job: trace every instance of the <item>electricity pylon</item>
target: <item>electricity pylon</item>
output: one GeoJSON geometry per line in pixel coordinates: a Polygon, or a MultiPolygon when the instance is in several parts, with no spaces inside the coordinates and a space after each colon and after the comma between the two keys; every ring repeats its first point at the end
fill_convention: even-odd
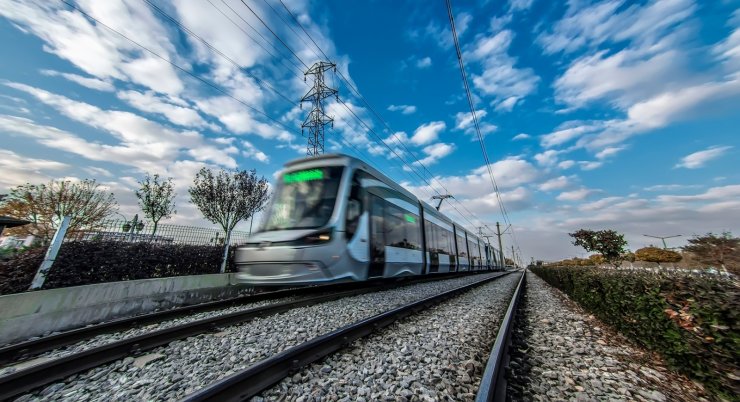
{"type": "Polygon", "coordinates": [[[308,75],[312,75],[314,80],[312,88],[305,94],[301,100],[301,107],[304,101],[312,103],[312,108],[308,115],[302,124],[302,133],[305,128],[308,128],[307,143],[307,156],[318,156],[324,152],[324,127],[329,123],[333,128],[333,117],[327,115],[324,111],[323,100],[331,96],[336,96],[338,101],[338,91],[325,85],[324,74],[327,70],[334,69],[336,72],[336,64],[329,62],[320,61],[312,65],[304,74],[304,82],[308,75]]]}

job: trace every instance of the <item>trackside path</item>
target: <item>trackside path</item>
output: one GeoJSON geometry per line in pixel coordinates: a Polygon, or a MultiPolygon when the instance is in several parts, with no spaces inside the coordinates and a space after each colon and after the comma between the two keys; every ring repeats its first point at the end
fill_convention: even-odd
{"type": "Polygon", "coordinates": [[[542,280],[533,273],[527,273],[527,287],[520,313],[524,317],[514,330],[511,369],[509,378],[508,397],[512,400],[542,401],[549,400],[593,401],[597,400],[620,401],[708,401],[701,387],[684,377],[668,370],[663,362],[653,354],[635,346],[580,308],[565,295],[542,280]]]}

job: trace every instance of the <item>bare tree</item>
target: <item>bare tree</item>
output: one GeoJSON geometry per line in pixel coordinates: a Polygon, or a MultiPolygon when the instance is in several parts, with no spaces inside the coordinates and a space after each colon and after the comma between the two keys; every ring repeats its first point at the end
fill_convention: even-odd
{"type": "Polygon", "coordinates": [[[688,245],[682,247],[682,251],[691,253],[699,262],[708,265],[721,267],[723,270],[728,268],[732,273],[740,273],[740,238],[733,236],[731,232],[724,232],[720,235],[716,235],[712,233],[708,233],[702,236],[694,236],[694,238],[688,240],[688,245]]]}
{"type": "Polygon", "coordinates": [[[241,170],[227,171],[223,169],[215,173],[211,170],[204,167],[195,176],[193,185],[188,190],[192,201],[198,208],[206,219],[221,226],[225,233],[224,250],[224,256],[221,267],[221,273],[225,272],[231,233],[238,222],[247,219],[255,213],[263,209],[269,197],[267,181],[264,177],[258,178],[255,170],[247,171],[241,170]]]}
{"type": "Polygon", "coordinates": [[[140,188],[135,191],[140,206],[146,217],[148,217],[154,224],[151,237],[155,236],[159,221],[163,218],[170,218],[172,214],[176,213],[174,199],[176,195],[174,191],[173,178],[161,179],[157,173],[151,176],[148,173],[143,180],[139,181],[140,188]]]}
{"type": "Polygon", "coordinates": [[[96,227],[104,219],[118,208],[113,194],[100,189],[100,185],[94,180],[85,179],[79,182],[66,181],[52,181],[47,184],[25,184],[13,188],[0,204],[0,215],[7,215],[20,219],[29,220],[31,224],[12,229],[19,235],[32,235],[40,239],[44,244],[49,242],[64,216],[71,216],[69,231],[72,232],[96,227]]]}

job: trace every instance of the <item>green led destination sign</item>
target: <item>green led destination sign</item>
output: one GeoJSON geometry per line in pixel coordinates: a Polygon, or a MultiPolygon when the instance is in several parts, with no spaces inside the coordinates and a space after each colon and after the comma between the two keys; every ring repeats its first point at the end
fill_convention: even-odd
{"type": "Polygon", "coordinates": [[[416,220],[414,216],[408,214],[404,214],[405,219],[407,222],[414,223],[416,222],[416,220]]]}
{"type": "Polygon", "coordinates": [[[311,169],[309,170],[299,171],[285,174],[283,180],[285,184],[291,183],[311,181],[316,180],[320,180],[324,179],[324,175],[322,169],[311,169]]]}

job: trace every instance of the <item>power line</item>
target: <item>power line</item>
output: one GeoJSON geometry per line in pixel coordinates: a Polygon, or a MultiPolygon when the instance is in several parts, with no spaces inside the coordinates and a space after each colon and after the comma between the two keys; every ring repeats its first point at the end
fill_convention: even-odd
{"type": "Polygon", "coordinates": [[[188,75],[206,85],[220,92],[251,110],[263,116],[278,125],[290,131],[290,128],[283,123],[270,116],[265,112],[254,107],[242,100],[236,97],[226,90],[211,82],[195,74],[183,67],[173,62],[132,39],[92,16],[67,0],[59,0],[91,20],[122,37],[145,51],[169,64],[180,71],[188,75]]]}
{"type": "MultiPolygon", "coordinates": [[[[463,58],[455,26],[453,13],[451,4],[451,0],[446,0],[447,10],[459,65],[463,83],[475,128],[489,175],[504,220],[510,222],[507,211],[504,205],[499,189],[495,180],[488,155],[486,150],[483,136],[481,132],[470,87],[465,69],[463,58]]],[[[515,244],[517,243],[513,227],[512,228],[512,234],[515,244]]]]}
{"type": "Polygon", "coordinates": [[[256,80],[258,84],[262,85],[266,88],[271,90],[284,99],[291,103],[293,102],[280,92],[275,90],[270,84],[262,80],[246,70],[246,69],[234,60],[202,38],[176,19],[158,7],[149,0],[142,0],[157,11],[159,13],[181,29],[197,39],[211,50],[215,52],[223,58],[231,63],[246,74],[256,80]]]}
{"type": "MultiPolygon", "coordinates": [[[[347,86],[382,123],[391,132],[393,131],[387,122],[369,103],[366,99],[339,70],[338,75],[347,86]]],[[[431,180],[436,182],[446,193],[450,193],[445,187],[428,169],[419,159],[412,150],[411,150],[401,141],[396,136],[391,137],[404,148],[411,156],[415,161],[431,178],[431,180]]],[[[322,54],[326,59],[330,59],[326,54],[286,5],[280,0],[284,8],[292,18],[294,22],[298,25],[315,46],[322,54]]],[[[463,204],[459,200],[455,199],[456,202],[465,209],[467,213],[482,222],[483,221],[478,218],[463,204]]],[[[413,170],[413,168],[405,161],[381,139],[382,142],[406,165],[413,170]]],[[[432,189],[439,195],[441,195],[440,191],[435,190],[431,184],[414,170],[415,173],[432,189]]],[[[465,217],[454,205],[450,204],[458,213],[462,217],[474,226],[476,225],[465,217]]],[[[291,28],[291,29],[297,37],[299,35],[291,28]]],[[[278,12],[273,8],[274,13],[278,12]]],[[[282,21],[287,24],[283,18],[282,21]]],[[[315,51],[313,52],[319,57],[315,51]]],[[[303,43],[308,46],[306,42],[303,43]]]]}
{"type": "Polygon", "coordinates": [[[229,5],[223,0],[220,1],[228,8],[268,44],[272,47],[275,52],[283,56],[283,58],[278,57],[268,49],[262,45],[262,43],[250,35],[247,31],[213,3],[211,0],[207,0],[209,4],[232,23],[236,27],[240,30],[256,44],[276,60],[280,60],[283,65],[289,69],[292,69],[300,74],[303,72],[293,59],[287,58],[269,41],[247,21],[240,15],[229,5]],[[288,63],[293,63],[289,65],[288,63]]]}
{"type": "Polygon", "coordinates": [[[283,39],[274,32],[256,12],[243,0],[240,0],[243,5],[263,24],[281,44],[293,54],[293,56],[302,63],[307,70],[309,67],[283,40],[283,39]]]}

